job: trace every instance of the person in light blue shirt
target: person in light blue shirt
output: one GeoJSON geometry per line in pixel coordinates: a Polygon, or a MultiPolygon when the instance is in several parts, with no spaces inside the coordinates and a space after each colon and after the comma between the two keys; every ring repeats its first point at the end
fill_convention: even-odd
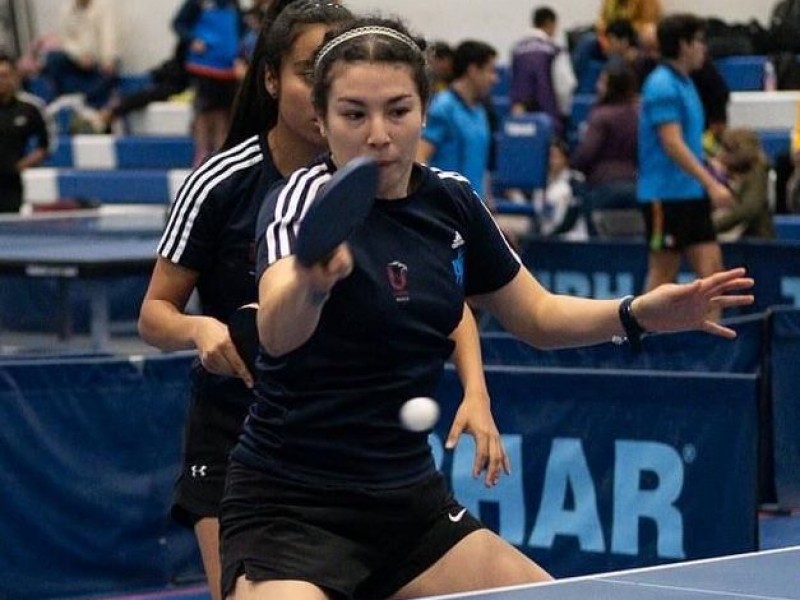
{"type": "Polygon", "coordinates": [[[705,118],[701,101],[690,77],[691,72],[701,67],[706,56],[705,21],[693,15],[677,14],[664,18],[658,26],[658,37],[663,62],[645,80],[641,97],[638,134],[639,179],[637,186],[637,196],[644,213],[649,250],[648,270],[646,289],[651,290],[661,284],[675,281],[679,272],[681,257],[685,257],[698,276],[703,277],[722,270],[722,257],[711,220],[711,206],[726,206],[732,203],[731,192],[714,177],[704,164],[702,141],[705,118]]]}
{"type": "Polygon", "coordinates": [[[491,146],[491,129],[485,102],[498,78],[495,64],[497,53],[490,45],[478,41],[466,40],[455,49],[453,65],[454,79],[449,88],[438,93],[431,102],[417,157],[419,161],[444,171],[451,171],[461,173],[479,194],[483,194],[486,189],[485,179],[487,175],[491,146]]]}

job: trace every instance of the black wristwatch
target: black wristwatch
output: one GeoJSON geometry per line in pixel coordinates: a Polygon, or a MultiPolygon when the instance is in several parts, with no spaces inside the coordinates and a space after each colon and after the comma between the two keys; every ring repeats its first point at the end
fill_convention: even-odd
{"type": "Polygon", "coordinates": [[[620,302],[618,310],[619,318],[625,333],[624,338],[615,337],[614,342],[619,343],[628,342],[632,350],[638,352],[643,348],[641,342],[643,335],[648,332],[637,320],[632,311],[632,303],[635,297],[632,295],[626,295],[620,302]]]}

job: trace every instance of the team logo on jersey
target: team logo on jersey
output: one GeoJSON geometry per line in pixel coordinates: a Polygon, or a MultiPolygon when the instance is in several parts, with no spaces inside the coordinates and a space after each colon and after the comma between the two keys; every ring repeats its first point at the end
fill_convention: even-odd
{"type": "Polygon", "coordinates": [[[408,268],[404,263],[397,261],[393,261],[387,265],[387,275],[390,286],[397,302],[405,302],[409,300],[408,285],[408,268]]]}
{"type": "Polygon", "coordinates": [[[465,242],[459,231],[455,231],[453,240],[451,244],[451,248],[455,250],[463,246],[465,242]]]}
{"type": "Polygon", "coordinates": [[[207,469],[208,469],[207,465],[195,465],[190,466],[191,474],[192,478],[205,478],[207,475],[207,469]]]}

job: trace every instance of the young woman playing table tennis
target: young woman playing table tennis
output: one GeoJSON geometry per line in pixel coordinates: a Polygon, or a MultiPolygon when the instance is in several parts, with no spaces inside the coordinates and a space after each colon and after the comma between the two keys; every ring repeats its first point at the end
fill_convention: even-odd
{"type": "MultiPolygon", "coordinates": [[[[320,135],[311,102],[310,69],[314,53],[327,29],[352,17],[348,11],[335,3],[316,0],[282,0],[272,3],[234,111],[231,130],[222,151],[191,173],[178,193],[158,250],[159,255],[141,311],[139,325],[142,338],[163,350],[198,349],[199,359],[192,372],[192,395],[186,425],[182,471],[177,484],[172,512],[178,521],[195,529],[213,598],[219,600],[219,504],[222,497],[229,452],[234,445],[252,400],[252,376],[233,344],[227,325],[238,307],[256,300],[253,241],[257,211],[269,187],[325,150],[326,142],[320,135]],[[187,314],[185,305],[194,289],[199,293],[202,314],[187,314]]],[[[475,323],[469,314],[458,331],[456,361],[465,393],[450,436],[451,445],[463,430],[475,437],[476,453],[473,467],[475,476],[483,472],[486,485],[493,485],[510,466],[489,408],[475,323]]]]}
{"type": "Polygon", "coordinates": [[[639,333],[637,325],[654,332],[697,328],[731,338],[735,332],[705,319],[712,310],[751,303],[750,295],[726,295],[752,286],[742,270],[732,270],[686,285],[667,285],[630,301],[580,299],[554,295],[542,288],[505,243],[489,213],[463,177],[414,164],[430,90],[423,55],[402,25],[392,20],[362,19],[328,35],[314,62],[314,104],[331,153],[272,191],[261,211],[257,227],[258,322],[261,344],[254,406],[232,455],[221,513],[223,592],[236,599],[410,598],[548,579],[548,574],[466,512],[446,489],[443,478],[435,469],[426,435],[402,428],[397,414],[408,398],[433,395],[444,364],[452,349],[450,334],[461,319],[465,297],[497,316],[508,330],[534,345],[546,347],[590,344],[639,333]],[[296,232],[307,206],[333,170],[362,154],[375,158],[380,166],[378,198],[364,226],[334,252],[330,260],[305,268],[292,256],[296,232]]]}

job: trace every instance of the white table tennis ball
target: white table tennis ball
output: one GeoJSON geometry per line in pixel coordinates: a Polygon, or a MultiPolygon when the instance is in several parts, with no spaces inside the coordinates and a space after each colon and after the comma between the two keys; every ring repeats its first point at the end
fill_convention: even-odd
{"type": "Polygon", "coordinates": [[[400,418],[401,422],[406,429],[416,432],[420,432],[432,429],[438,420],[439,416],[439,406],[432,398],[426,397],[417,397],[409,400],[404,403],[400,410],[400,418]]]}

